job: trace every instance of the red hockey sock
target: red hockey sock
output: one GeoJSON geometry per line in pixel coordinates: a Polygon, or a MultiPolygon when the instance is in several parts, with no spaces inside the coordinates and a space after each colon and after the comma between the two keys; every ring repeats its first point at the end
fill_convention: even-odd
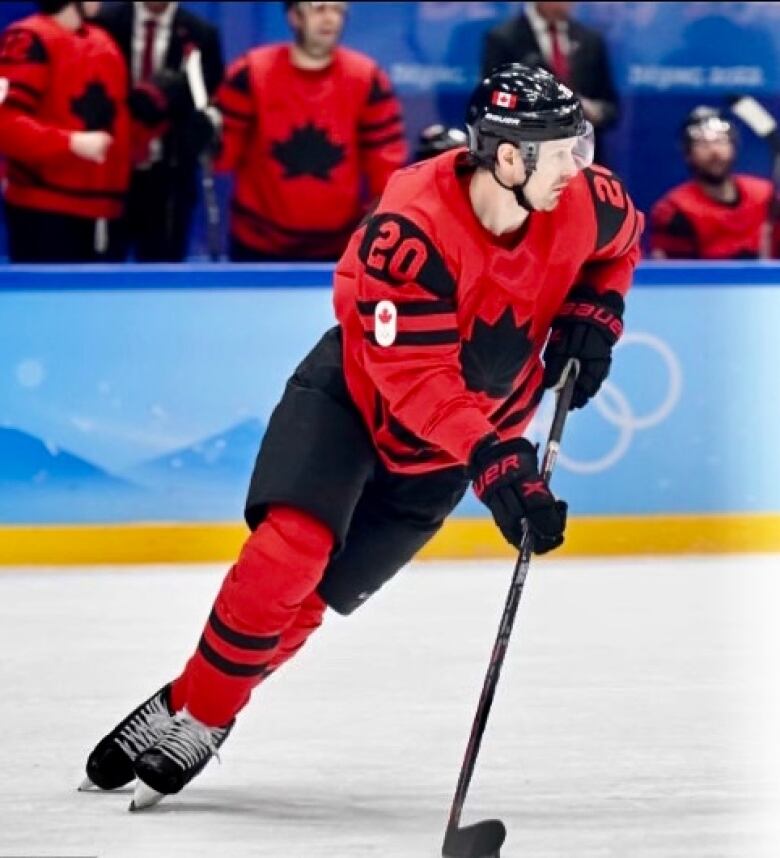
{"type": "Polygon", "coordinates": [[[310,633],[319,626],[325,606],[315,591],[329,559],[334,539],[329,529],[308,514],[289,507],[275,506],[246,542],[237,562],[228,573],[217,597],[196,651],[172,687],[172,704],[176,711],[185,706],[193,716],[207,725],[222,726],[229,722],[248,701],[253,688],[301,647],[310,633]]]}
{"type": "Polygon", "coordinates": [[[283,632],[275,654],[269,663],[269,670],[275,671],[301,649],[310,635],[321,625],[324,613],[327,606],[315,590],[303,602],[292,624],[283,632]]]}

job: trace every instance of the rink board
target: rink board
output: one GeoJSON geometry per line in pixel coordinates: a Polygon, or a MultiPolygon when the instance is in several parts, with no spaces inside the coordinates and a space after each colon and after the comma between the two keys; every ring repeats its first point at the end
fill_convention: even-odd
{"type": "MultiPolygon", "coordinates": [[[[333,324],[329,266],[205,266],[6,268],[0,275],[0,563],[222,560],[231,557],[245,532],[240,524],[244,495],[260,439],[287,377],[321,333],[333,324]]],[[[780,321],[780,266],[764,262],[715,265],[645,263],[638,272],[612,374],[592,406],[571,416],[553,486],[569,502],[573,518],[567,550],[574,554],[780,550],[780,458],[774,440],[780,409],[774,370],[780,321]]],[[[443,557],[496,555],[506,551],[483,507],[469,493],[427,554],[443,557]]],[[[553,403],[547,397],[529,434],[542,441],[553,403]]]]}
{"type": "MultiPolygon", "coordinates": [[[[0,564],[71,565],[113,563],[228,562],[235,558],[248,532],[244,526],[228,523],[214,524],[149,523],[116,525],[36,525],[0,528],[0,564]]],[[[557,552],[556,556],[626,556],[676,554],[715,554],[749,552],[780,553],[780,515],[679,515],[675,516],[593,517],[573,517],[568,526],[565,546],[557,552]]],[[[502,538],[490,519],[452,518],[418,556],[422,559],[455,559],[489,557],[512,557],[515,553],[502,538]]]]}

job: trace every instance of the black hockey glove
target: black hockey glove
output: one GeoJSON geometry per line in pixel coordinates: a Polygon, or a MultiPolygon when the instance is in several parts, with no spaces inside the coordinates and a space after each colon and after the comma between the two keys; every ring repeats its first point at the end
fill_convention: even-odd
{"type": "Polygon", "coordinates": [[[164,69],[157,72],[150,80],[135,84],[128,97],[128,107],[133,118],[146,125],[152,127],[164,121],[172,121],[177,122],[190,116],[194,108],[186,76],[182,73],[164,69]]]}
{"type": "Polygon", "coordinates": [[[580,368],[574,391],[571,408],[581,408],[596,394],[609,372],[612,348],[622,333],[624,304],[623,297],[613,290],[600,294],[590,287],[581,286],[571,292],[552,324],[552,331],[544,353],[545,369],[543,383],[546,388],[553,387],[557,384],[568,361],[572,358],[579,360],[580,368]]]}
{"type": "Polygon", "coordinates": [[[128,97],[128,107],[133,118],[149,128],[153,128],[168,119],[169,107],[168,102],[163,91],[150,82],[142,82],[133,87],[128,97]]]}
{"type": "Polygon", "coordinates": [[[185,122],[183,132],[183,149],[188,157],[195,161],[202,154],[213,156],[218,153],[220,146],[220,117],[215,108],[210,107],[203,110],[195,110],[185,122]]]}
{"type": "Polygon", "coordinates": [[[562,545],[568,504],[554,498],[548,486],[539,473],[536,448],[524,438],[500,442],[496,436],[488,436],[476,446],[472,454],[468,471],[476,495],[490,510],[499,529],[509,543],[519,548],[522,540],[522,520],[526,518],[533,540],[533,551],[539,555],[562,545]]]}

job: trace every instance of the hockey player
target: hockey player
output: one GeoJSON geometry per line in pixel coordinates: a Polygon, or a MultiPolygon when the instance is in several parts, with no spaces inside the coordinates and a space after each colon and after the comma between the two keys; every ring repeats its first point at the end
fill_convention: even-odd
{"type": "Polygon", "coordinates": [[[83,19],[100,4],[47,0],[38,4],[41,11],[9,26],[0,36],[0,154],[8,158],[8,172],[4,198],[10,260],[17,262],[82,262],[120,259],[124,252],[120,226],[130,171],[130,121],[127,105],[127,77],[121,55],[109,36],[83,19]]]}
{"type": "Polygon", "coordinates": [[[642,219],[616,176],[592,165],[592,131],[574,94],[547,72],[515,64],[500,68],[476,87],[467,110],[469,149],[453,150],[395,173],[374,212],[354,234],[336,269],[334,298],[338,325],[327,332],[292,375],[269,423],[250,484],[245,514],[252,532],[221,587],[196,650],[181,674],[134,710],[96,746],[87,760],[87,784],[110,790],[139,778],[132,807],[140,808],[181,789],[203,768],[225,739],[254,688],[296,653],[321,622],[327,606],[348,615],[388,581],[435,533],[471,483],[509,544],[519,546],[525,518],[538,554],[563,543],[567,509],[539,476],[536,448],[522,436],[546,387],[554,386],[570,357],[581,361],[573,407],[582,407],[598,390],[610,367],[612,347],[622,332],[623,298],[631,283],[642,219]]]}
{"type": "Polygon", "coordinates": [[[652,207],[650,219],[650,244],[652,257],[675,259],[752,259],[777,255],[780,250],[775,213],[776,193],[772,182],[762,178],[733,172],[737,149],[737,136],[734,124],[713,107],[701,106],[691,111],[681,128],[681,141],[687,164],[692,175],[691,180],[672,189],[652,207]]]}
{"type": "Polygon", "coordinates": [[[223,147],[215,167],[236,172],[231,206],[230,259],[241,262],[269,260],[338,260],[366,209],[366,203],[377,199],[393,171],[406,164],[408,156],[400,107],[387,74],[370,57],[339,45],[348,4],[337,2],[285,2],[287,20],[294,34],[293,44],[274,44],[254,48],[232,64],[216,98],[223,117],[223,147]]]}

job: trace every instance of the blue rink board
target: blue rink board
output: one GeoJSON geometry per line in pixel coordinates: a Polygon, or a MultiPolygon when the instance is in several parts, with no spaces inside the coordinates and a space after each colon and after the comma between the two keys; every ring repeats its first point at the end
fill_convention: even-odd
{"type": "MultiPolygon", "coordinates": [[[[241,515],[244,492],[260,439],[287,375],[332,320],[329,266],[203,267],[146,267],[47,269],[4,268],[0,273],[0,523],[236,520],[241,515]]],[[[780,510],[780,458],[775,440],[780,408],[775,370],[780,313],[780,266],[766,263],[710,265],[645,263],[637,273],[637,287],[629,298],[626,333],[607,387],[592,406],[571,416],[555,486],[578,514],[645,514],[679,512],[752,512],[780,510]]],[[[483,508],[469,495],[457,514],[483,515],[483,508]]]]}

